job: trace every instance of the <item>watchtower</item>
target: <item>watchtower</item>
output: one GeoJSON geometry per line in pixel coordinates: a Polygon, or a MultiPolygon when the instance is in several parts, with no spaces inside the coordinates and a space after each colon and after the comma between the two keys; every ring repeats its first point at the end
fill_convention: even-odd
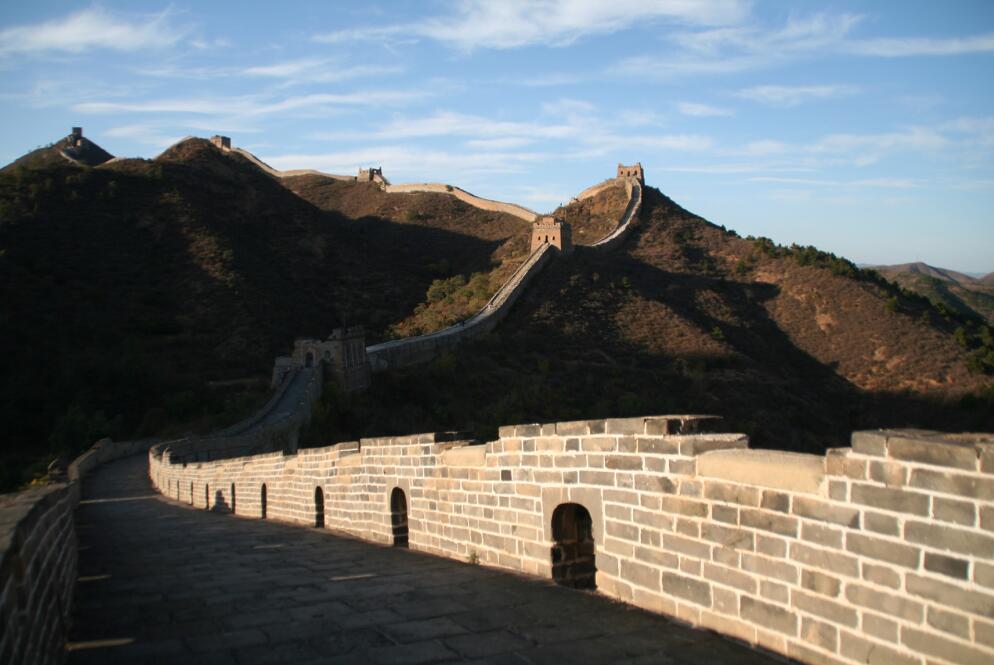
{"type": "Polygon", "coordinates": [[[82,127],[71,127],[70,141],[71,145],[75,147],[80,147],[82,144],[83,135],[83,131],[82,127]]]}
{"type": "Polygon", "coordinates": [[[230,137],[218,135],[211,136],[210,142],[217,147],[223,150],[231,150],[231,141],[230,137]]]}
{"type": "Polygon", "coordinates": [[[335,375],[345,392],[354,392],[368,387],[370,379],[370,369],[365,349],[365,340],[363,327],[336,328],[326,340],[312,339],[296,339],[292,356],[277,358],[273,369],[272,387],[277,388],[294,368],[321,367],[324,373],[335,375]]]}
{"type": "Polygon", "coordinates": [[[382,168],[372,168],[364,169],[361,168],[358,170],[357,181],[362,182],[372,182],[383,183],[384,179],[382,173],[382,168]]]}
{"type": "Polygon", "coordinates": [[[617,178],[634,178],[644,185],[644,177],[643,168],[640,162],[637,162],[633,165],[629,166],[623,165],[619,163],[617,167],[617,178]]]}
{"type": "Polygon", "coordinates": [[[533,224],[531,244],[531,251],[535,251],[540,246],[547,243],[559,249],[563,254],[567,255],[571,253],[573,249],[571,233],[571,227],[568,223],[550,216],[544,216],[533,224]]]}

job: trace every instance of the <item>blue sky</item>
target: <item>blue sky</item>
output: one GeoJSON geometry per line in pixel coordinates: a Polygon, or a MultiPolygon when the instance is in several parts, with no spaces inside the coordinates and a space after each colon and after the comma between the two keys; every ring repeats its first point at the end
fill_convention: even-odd
{"type": "Polygon", "coordinates": [[[781,243],[812,244],[864,264],[919,261],[970,272],[994,271],[994,2],[747,2],[736,0],[540,0],[440,0],[432,2],[57,2],[5,3],[0,10],[0,163],[64,136],[73,124],[115,155],[152,157],[179,137],[222,133],[278,168],[315,168],[340,173],[378,164],[393,182],[444,181],[545,212],[613,173],[617,162],[643,162],[649,182],[690,210],[744,234],[768,236],[781,243]]]}

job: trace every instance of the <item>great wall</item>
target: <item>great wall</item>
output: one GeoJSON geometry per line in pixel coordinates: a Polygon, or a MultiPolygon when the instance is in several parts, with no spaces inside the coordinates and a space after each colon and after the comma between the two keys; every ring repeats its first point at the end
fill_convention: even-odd
{"type": "MultiPolygon", "coordinates": [[[[429,335],[365,346],[362,329],[339,330],[325,340],[303,339],[273,367],[273,398],[253,416],[213,435],[169,441],[101,442],[70,465],[65,481],[3,498],[0,507],[5,537],[0,571],[2,631],[0,662],[61,663],[77,573],[74,515],[83,481],[101,462],[144,453],[152,486],[165,497],[213,512],[335,530],[358,538],[555,580],[562,585],[587,589],[807,663],[988,663],[994,661],[994,434],[959,435],[909,430],[855,432],[850,447],[833,449],[821,456],[749,449],[745,435],[713,432],[721,422],[710,416],[664,416],[502,426],[497,440],[478,444],[448,432],[370,439],[299,450],[296,440],[327,375],[348,390],[363,390],[373,373],[422,362],[461,341],[493,330],[545,263],[572,250],[568,224],[533,214],[532,253],[480,312],[464,322],[429,335]]],[[[641,165],[619,168],[617,177],[580,193],[579,200],[621,182],[628,191],[629,202],[615,229],[586,251],[609,251],[622,243],[640,214],[643,180],[641,165]]],[[[377,169],[359,173],[389,191],[441,191],[462,198],[455,187],[389,185],[377,169]]]]}

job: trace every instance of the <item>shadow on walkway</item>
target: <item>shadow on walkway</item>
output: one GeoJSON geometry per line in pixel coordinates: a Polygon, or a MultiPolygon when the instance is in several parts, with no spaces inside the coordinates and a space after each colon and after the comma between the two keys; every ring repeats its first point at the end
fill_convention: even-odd
{"type": "Polygon", "coordinates": [[[565,589],[543,580],[419,553],[375,545],[327,531],[213,513],[155,494],[147,478],[145,457],[139,456],[109,464],[87,479],[79,512],[80,572],[68,663],[208,663],[250,665],[257,663],[416,663],[457,662],[534,664],[667,663],[773,663],[773,658],[705,631],[698,631],[597,595],[565,589]]]}

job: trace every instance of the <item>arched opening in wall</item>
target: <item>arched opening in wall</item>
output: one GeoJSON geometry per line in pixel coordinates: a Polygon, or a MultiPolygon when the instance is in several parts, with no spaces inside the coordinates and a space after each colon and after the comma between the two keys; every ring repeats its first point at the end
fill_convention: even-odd
{"type": "Polygon", "coordinates": [[[390,499],[391,521],[393,544],[396,547],[408,547],[409,542],[408,534],[407,502],[405,492],[400,488],[394,488],[391,493],[390,499]]]}
{"type": "Polygon", "coordinates": [[[315,508],[315,527],[319,528],[323,528],[325,524],[324,499],[322,487],[316,487],[314,496],[315,508]]]}
{"type": "Polygon", "coordinates": [[[558,584],[579,589],[596,589],[596,577],[595,554],[592,519],[588,510],[580,504],[568,503],[557,506],[552,517],[552,533],[554,542],[551,551],[553,580],[558,584]]]}
{"type": "Polygon", "coordinates": [[[230,487],[230,491],[231,511],[232,514],[236,514],[236,487],[233,482],[230,487]]]}
{"type": "Polygon", "coordinates": [[[205,509],[210,510],[210,501],[209,484],[205,484],[205,490],[204,494],[205,498],[205,509]]]}
{"type": "Polygon", "coordinates": [[[314,356],[313,352],[308,351],[305,357],[305,367],[313,367],[314,363],[314,356]]]}
{"type": "Polygon", "coordinates": [[[261,506],[260,511],[260,515],[262,519],[267,519],[267,489],[266,484],[262,484],[260,491],[260,502],[261,506]]]}
{"type": "Polygon", "coordinates": [[[193,506],[194,504],[194,485],[193,481],[191,481],[190,486],[190,505],[193,506]]]}

